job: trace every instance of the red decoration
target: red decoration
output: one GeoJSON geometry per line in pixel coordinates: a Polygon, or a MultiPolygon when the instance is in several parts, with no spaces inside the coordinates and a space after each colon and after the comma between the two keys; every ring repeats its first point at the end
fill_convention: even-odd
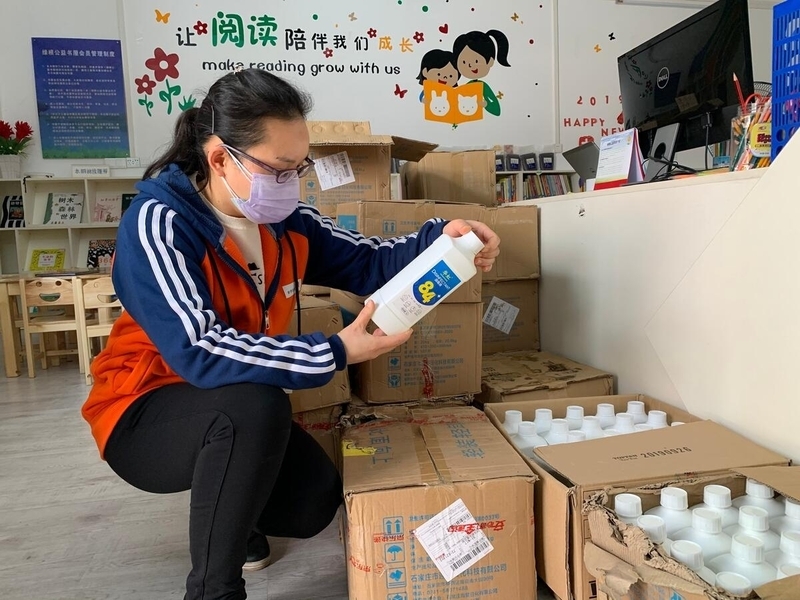
{"type": "Polygon", "coordinates": [[[422,32],[415,32],[413,38],[418,44],[424,41],[424,33],[422,32]]]}
{"type": "Polygon", "coordinates": [[[404,90],[400,88],[399,84],[396,84],[394,93],[395,95],[400,97],[401,99],[405,97],[405,96],[408,91],[407,89],[404,90]]]}
{"type": "Polygon", "coordinates": [[[370,28],[369,30],[368,28],[367,35],[371,38],[375,38],[377,35],[377,30],[373,29],[375,28],[370,28]]]}
{"type": "Polygon", "coordinates": [[[443,24],[445,25],[439,26],[439,31],[443,34],[447,34],[449,30],[449,28],[448,24],[443,24]]]}
{"type": "Polygon", "coordinates": [[[194,26],[193,27],[197,35],[203,35],[208,33],[208,24],[200,21],[198,20],[194,26]]]}
{"type": "Polygon", "coordinates": [[[179,78],[179,72],[176,65],[179,61],[179,57],[177,53],[168,54],[161,48],[155,48],[153,57],[145,61],[145,66],[153,71],[155,79],[159,82],[163,81],[168,77],[175,78],[179,78]]]}
{"type": "Polygon", "coordinates": [[[330,58],[332,57],[334,53],[332,49],[330,48],[326,48],[323,53],[326,58],[330,58]]]}
{"type": "Polygon", "coordinates": [[[149,74],[145,74],[140,78],[134,80],[137,86],[137,93],[140,94],[152,95],[154,89],[156,85],[156,82],[150,78],[149,74]]]}

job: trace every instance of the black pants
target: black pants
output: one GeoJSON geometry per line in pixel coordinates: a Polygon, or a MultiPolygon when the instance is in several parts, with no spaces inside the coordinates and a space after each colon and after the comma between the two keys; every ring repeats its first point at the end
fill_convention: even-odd
{"type": "Polygon", "coordinates": [[[342,485],[337,469],[316,441],[292,421],[290,403],[286,394],[278,388],[253,384],[240,384],[205,390],[186,384],[174,384],[151,392],[138,399],[124,414],[107,443],[104,457],[115,472],[133,486],[152,493],[170,493],[191,489],[190,522],[190,551],[192,567],[186,585],[186,600],[230,600],[246,598],[242,569],[246,556],[246,540],[252,529],[276,537],[308,538],[318,534],[331,522],[341,501],[342,485]]]}

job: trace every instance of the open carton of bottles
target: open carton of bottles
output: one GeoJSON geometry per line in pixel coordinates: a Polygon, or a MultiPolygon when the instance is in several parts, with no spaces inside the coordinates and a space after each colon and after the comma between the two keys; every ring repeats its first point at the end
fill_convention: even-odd
{"type": "MultiPolygon", "coordinates": [[[[607,505],[613,505],[613,496],[626,491],[641,495],[644,512],[658,504],[658,492],[663,486],[659,484],[633,489],[607,489],[585,499],[583,510],[588,519],[591,540],[584,546],[584,564],[597,581],[597,599],[602,600],[653,600],[666,599],[695,600],[727,600],[744,598],[729,594],[708,584],[689,568],[667,556],[660,546],[653,544],[641,528],[623,523],[607,505]]],[[[702,501],[704,486],[712,484],[723,485],[731,489],[733,499],[744,494],[746,477],[772,487],[776,493],[796,500],[800,499],[800,467],[767,466],[761,467],[731,469],[729,473],[708,477],[699,476],[681,481],[677,485],[688,492],[690,507],[702,501]]],[[[797,600],[800,596],[800,576],[792,576],[759,587],[745,598],[767,600],[797,600]]]]}

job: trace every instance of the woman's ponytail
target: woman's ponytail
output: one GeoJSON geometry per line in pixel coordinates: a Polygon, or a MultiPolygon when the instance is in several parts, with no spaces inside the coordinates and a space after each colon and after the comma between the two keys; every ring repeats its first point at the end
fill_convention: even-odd
{"type": "Polygon", "coordinates": [[[172,142],[166,152],[148,166],[142,179],[147,179],[158,174],[164,168],[172,163],[176,163],[186,174],[194,174],[199,172],[204,175],[205,166],[199,144],[197,127],[200,108],[192,107],[180,114],[175,124],[172,142]]]}

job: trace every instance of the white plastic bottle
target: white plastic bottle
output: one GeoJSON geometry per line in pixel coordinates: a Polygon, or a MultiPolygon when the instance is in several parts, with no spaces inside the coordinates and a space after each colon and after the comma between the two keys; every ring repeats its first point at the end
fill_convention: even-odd
{"type": "Polygon", "coordinates": [[[585,434],[587,440],[595,439],[604,437],[604,433],[602,429],[600,419],[595,416],[588,415],[583,417],[583,422],[580,430],[585,434]]]}
{"type": "Polygon", "coordinates": [[[702,548],[704,559],[709,560],[730,552],[731,544],[731,537],[722,531],[720,516],[715,512],[702,508],[692,510],[692,525],[677,532],[671,536],[673,543],[679,540],[685,540],[694,542],[702,548]]]}
{"type": "Polygon", "coordinates": [[[633,415],[635,424],[644,424],[647,420],[647,415],[645,411],[645,406],[644,402],[640,401],[628,401],[627,406],[626,413],[633,415]]]}
{"type": "Polygon", "coordinates": [[[543,436],[549,445],[554,445],[568,443],[569,425],[566,419],[555,418],[551,422],[551,426],[548,432],[543,436]]]}
{"type": "Polygon", "coordinates": [[[756,506],[743,506],[739,511],[739,517],[738,524],[731,526],[725,530],[730,536],[740,533],[759,539],[764,543],[764,551],[769,552],[778,549],[781,539],[779,535],[769,529],[769,516],[766,510],[756,506]]]}
{"type": "Polygon", "coordinates": [[[614,501],[614,510],[618,518],[627,524],[632,525],[637,524],[637,520],[642,516],[642,506],[641,499],[638,495],[629,493],[622,493],[615,496],[614,501]]]}
{"type": "Polygon", "coordinates": [[[763,544],[760,540],[741,534],[737,534],[732,538],[731,553],[719,556],[709,561],[706,565],[714,572],[730,571],[747,577],[755,589],[777,579],[777,571],[774,566],[764,562],[764,553],[763,544]]]}
{"type": "Polygon", "coordinates": [[[748,596],[753,590],[752,584],[748,578],[742,575],[735,573],[725,571],[716,574],[716,586],[733,595],[740,596],[748,596]]]}
{"type": "Polygon", "coordinates": [[[643,515],[638,518],[636,523],[647,535],[652,542],[661,546],[667,556],[671,556],[671,550],[672,540],[666,537],[666,526],[664,520],[660,517],[653,515],[643,515]]]}
{"type": "Polygon", "coordinates": [[[742,506],[749,505],[753,505],[765,509],[769,514],[771,518],[785,515],[784,503],[774,498],[774,490],[768,486],[748,478],[746,482],[746,494],[733,500],[732,505],[740,510],[742,506]]]}
{"type": "Polygon", "coordinates": [[[765,558],[767,562],[778,568],[786,564],[793,565],[800,568],[800,531],[784,531],[781,535],[780,543],[778,549],[766,553],[765,558]]]}
{"type": "Polygon", "coordinates": [[[644,514],[659,516],[665,521],[667,536],[674,540],[673,535],[680,530],[691,526],[692,522],[692,514],[688,509],[688,495],[684,490],[674,487],[666,487],[661,490],[660,497],[660,505],[649,510],[644,514]]]}
{"type": "Polygon", "coordinates": [[[785,531],[800,531],[800,502],[786,497],[784,507],[785,511],[785,515],[774,517],[770,519],[770,526],[772,530],[779,534],[785,531]]]}
{"type": "Polygon", "coordinates": [[[375,302],[376,308],[371,320],[387,335],[397,334],[409,329],[421,319],[440,302],[477,273],[474,263],[475,256],[483,249],[484,245],[475,233],[471,231],[465,235],[454,238],[445,234],[441,235],[425,250],[369,298],[375,302]]]}
{"type": "Polygon", "coordinates": [[[648,412],[646,424],[651,426],[653,429],[657,429],[664,428],[668,427],[667,418],[666,412],[658,410],[652,410],[648,412]]]}
{"type": "Polygon", "coordinates": [[[524,421],[519,424],[517,436],[514,439],[516,447],[526,456],[530,458],[534,457],[533,449],[541,446],[548,445],[545,439],[538,435],[536,429],[536,425],[532,422],[528,421],[524,421]]]}
{"type": "Polygon", "coordinates": [[[720,515],[723,529],[738,524],[739,520],[739,511],[732,507],[731,494],[731,490],[725,486],[717,485],[708,485],[704,487],[703,499],[704,497],[704,502],[693,507],[693,509],[700,508],[710,509],[720,515]]]}
{"type": "Polygon", "coordinates": [[[614,426],[616,418],[614,405],[609,403],[601,403],[597,405],[596,416],[599,420],[602,429],[610,428],[614,426]]]}
{"type": "Polygon", "coordinates": [[[789,564],[783,564],[778,570],[777,579],[781,579],[795,576],[800,575],[800,566],[797,566],[789,564]]]}
{"type": "Polygon", "coordinates": [[[671,546],[671,557],[690,568],[704,580],[711,585],[715,585],[716,579],[715,573],[704,565],[703,551],[699,545],[693,542],[686,540],[675,540],[671,546]]]}
{"type": "Polygon", "coordinates": [[[503,427],[510,437],[517,434],[518,427],[522,420],[522,412],[518,410],[506,410],[504,416],[503,427]]]}
{"type": "Polygon", "coordinates": [[[566,410],[566,418],[568,422],[570,430],[579,430],[583,424],[584,410],[582,406],[573,405],[575,406],[568,406],[566,410]]]}
{"type": "Polygon", "coordinates": [[[644,424],[638,424],[634,425],[634,428],[635,432],[653,431],[653,427],[646,423],[642,423],[644,424]]]}
{"type": "Polygon", "coordinates": [[[636,431],[634,427],[635,421],[634,416],[628,413],[617,413],[614,427],[605,430],[605,435],[610,436],[621,435],[633,433],[636,431]]]}
{"type": "Polygon", "coordinates": [[[537,427],[537,431],[541,436],[550,430],[552,419],[552,409],[541,408],[535,410],[535,417],[534,421],[537,427]]]}
{"type": "Polygon", "coordinates": [[[568,432],[568,436],[567,443],[573,443],[582,442],[586,440],[586,435],[581,431],[577,430],[573,430],[568,432]]]}

